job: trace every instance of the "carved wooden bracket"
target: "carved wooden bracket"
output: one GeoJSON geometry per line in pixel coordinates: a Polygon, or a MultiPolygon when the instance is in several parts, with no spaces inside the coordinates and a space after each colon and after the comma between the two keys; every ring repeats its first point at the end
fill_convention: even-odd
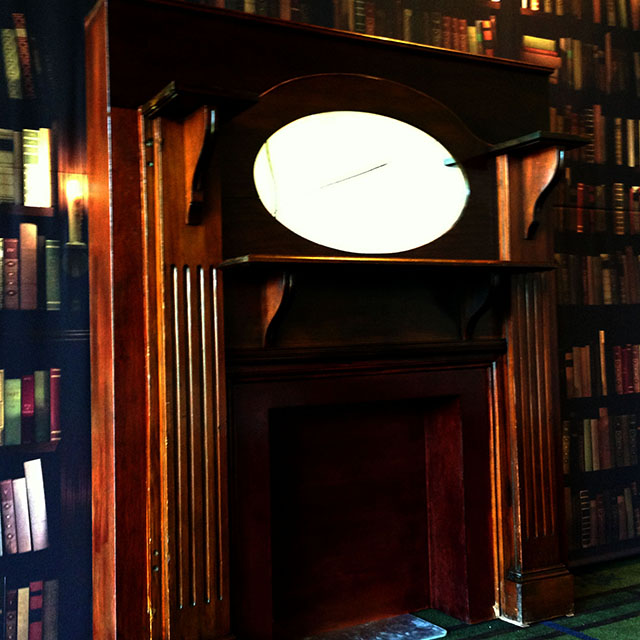
{"type": "Polygon", "coordinates": [[[196,88],[179,86],[176,82],[172,82],[140,109],[146,118],[165,117],[182,123],[184,130],[185,224],[198,225],[202,222],[204,195],[204,172],[209,163],[215,143],[215,132],[226,121],[257,102],[258,95],[245,92],[231,92],[217,88],[196,88]]]}
{"type": "Polygon", "coordinates": [[[282,317],[284,309],[290,300],[293,289],[293,274],[285,271],[269,275],[263,286],[261,300],[262,339],[264,347],[274,346],[278,324],[282,317]]]}
{"type": "Polygon", "coordinates": [[[465,298],[462,313],[462,334],[464,340],[471,340],[479,320],[487,311],[496,305],[501,306],[506,298],[504,294],[505,280],[501,275],[496,273],[492,275],[486,285],[480,288],[474,285],[470,286],[465,298]]]}
{"type": "Polygon", "coordinates": [[[563,163],[565,150],[584,144],[589,140],[580,136],[535,132],[527,136],[493,146],[491,152],[496,158],[498,215],[500,244],[500,259],[507,261],[543,261],[550,256],[549,234],[538,242],[529,242],[537,239],[536,232],[540,222],[540,213],[546,198],[559,178],[563,163]]]}

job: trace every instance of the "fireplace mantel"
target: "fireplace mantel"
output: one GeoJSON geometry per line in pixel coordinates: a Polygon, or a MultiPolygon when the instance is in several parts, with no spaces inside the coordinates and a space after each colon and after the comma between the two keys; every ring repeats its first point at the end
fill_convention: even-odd
{"type": "Polygon", "coordinates": [[[87,22],[89,158],[91,191],[92,369],[94,525],[94,638],[295,639],[307,633],[432,605],[471,622],[498,616],[521,625],[573,611],[572,578],[565,564],[560,486],[552,231],[544,203],[574,137],[548,135],[547,71],[543,68],[160,0],[111,0],[99,4],[87,22]],[[467,178],[470,194],[456,225],[433,242],[400,253],[360,255],[326,247],[291,232],[263,208],[253,184],[252,167],[259,146],[286,121],[327,110],[353,110],[387,115],[431,134],[447,147],[467,178]]]}

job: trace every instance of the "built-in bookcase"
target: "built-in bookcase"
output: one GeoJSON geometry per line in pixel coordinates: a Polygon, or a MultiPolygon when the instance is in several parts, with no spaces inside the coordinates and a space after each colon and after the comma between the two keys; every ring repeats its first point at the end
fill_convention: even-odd
{"type": "Polygon", "coordinates": [[[52,2],[49,6],[27,0],[10,0],[0,8],[0,318],[0,495],[2,518],[0,529],[0,638],[89,638],[91,634],[91,547],[88,346],[87,233],[84,208],[86,185],[83,164],[83,115],[76,96],[82,92],[82,17],[89,4],[52,2]]]}
{"type": "Polygon", "coordinates": [[[640,0],[486,0],[445,2],[438,0],[338,0],[319,2],[304,0],[206,0],[202,4],[480,54],[516,59],[550,68],[550,131],[586,135],[591,143],[567,153],[564,180],[557,190],[554,209],[558,271],[559,360],[563,400],[562,431],[567,532],[569,559],[576,564],[640,551],[640,469],[638,462],[640,411],[640,379],[638,319],[640,300],[640,0]]]}
{"type": "Polygon", "coordinates": [[[566,517],[570,557],[575,564],[635,553],[640,549],[640,512],[638,450],[638,417],[640,410],[637,318],[640,300],[638,257],[640,250],[640,171],[640,103],[638,96],[640,5],[636,0],[582,2],[542,2],[523,10],[523,32],[546,51],[539,60],[548,59],[555,70],[551,79],[552,105],[549,124],[553,130],[586,135],[591,143],[568,154],[564,180],[556,195],[556,246],[558,266],[558,302],[561,391],[563,398],[562,434],[566,517]]]}

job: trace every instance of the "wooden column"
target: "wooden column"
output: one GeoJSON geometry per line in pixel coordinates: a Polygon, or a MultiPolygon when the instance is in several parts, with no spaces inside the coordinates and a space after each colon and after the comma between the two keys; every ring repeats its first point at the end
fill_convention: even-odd
{"type": "MultiPolygon", "coordinates": [[[[496,412],[503,423],[498,429],[496,470],[498,505],[499,604],[501,616],[520,625],[571,613],[573,609],[573,580],[562,558],[561,473],[557,452],[561,450],[559,428],[560,422],[558,393],[554,274],[552,270],[534,270],[512,274],[510,295],[511,307],[506,325],[507,355],[501,364],[503,401],[496,412]]],[[[505,155],[497,157],[498,196],[501,258],[507,260],[552,262],[552,225],[544,219],[543,201],[562,163],[563,153],[557,146],[548,146],[525,156],[505,155]]]]}

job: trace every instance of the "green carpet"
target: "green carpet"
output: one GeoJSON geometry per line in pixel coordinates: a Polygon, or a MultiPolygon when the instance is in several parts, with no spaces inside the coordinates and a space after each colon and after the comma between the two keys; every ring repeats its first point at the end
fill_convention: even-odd
{"type": "Polygon", "coordinates": [[[421,611],[417,615],[447,630],[447,640],[474,640],[496,638],[503,640],[522,640],[556,638],[566,639],[577,638],[584,640],[640,640],[640,559],[636,558],[574,571],[575,578],[576,616],[559,618],[523,628],[498,620],[468,626],[456,619],[434,610],[421,611]]]}

